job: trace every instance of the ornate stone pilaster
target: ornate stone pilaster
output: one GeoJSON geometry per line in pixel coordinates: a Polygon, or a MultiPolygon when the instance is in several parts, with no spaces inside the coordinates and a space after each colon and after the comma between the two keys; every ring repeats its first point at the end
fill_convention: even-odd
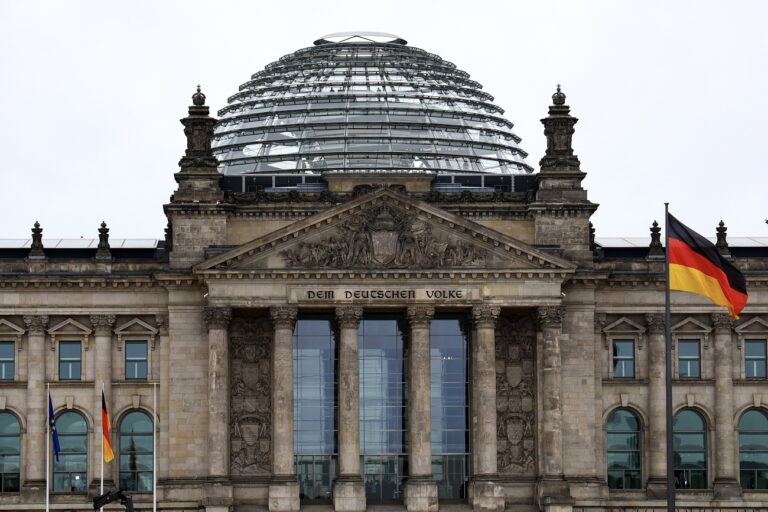
{"type": "Polygon", "coordinates": [[[731,499],[740,498],[742,494],[741,487],[738,479],[739,469],[736,457],[736,440],[738,435],[734,423],[734,400],[732,366],[732,330],[735,322],[729,315],[721,313],[711,314],[711,322],[714,327],[715,373],[715,450],[716,457],[715,474],[713,487],[715,499],[731,499]]]}
{"type": "Polygon", "coordinates": [[[229,475],[230,450],[229,437],[229,416],[230,410],[229,379],[229,344],[228,339],[229,327],[232,317],[232,310],[228,307],[205,307],[203,311],[205,322],[208,328],[209,356],[208,381],[208,420],[209,425],[208,436],[208,478],[214,481],[226,481],[229,475]]]}
{"type": "Polygon", "coordinates": [[[27,372],[27,433],[24,437],[24,457],[26,468],[26,475],[24,483],[24,493],[31,499],[37,497],[44,500],[45,477],[45,462],[47,407],[47,402],[45,394],[46,369],[45,360],[45,343],[46,329],[49,321],[48,316],[23,316],[28,333],[27,372]]]}
{"type": "Polygon", "coordinates": [[[501,487],[497,481],[497,429],[495,347],[495,329],[501,307],[489,305],[477,305],[472,308],[472,315],[474,326],[474,337],[472,345],[471,362],[473,385],[471,389],[471,427],[473,431],[472,442],[473,459],[475,466],[470,487],[470,501],[475,511],[502,511],[504,507],[504,499],[501,487]]]}
{"type": "Polygon", "coordinates": [[[540,504],[553,502],[560,503],[570,499],[568,487],[563,478],[562,437],[562,368],[560,340],[565,312],[564,306],[546,306],[537,308],[537,317],[542,346],[542,436],[541,479],[538,487],[537,496],[540,504]]]}
{"type": "MultiPolygon", "coordinates": [[[[90,316],[90,320],[94,333],[94,347],[93,351],[94,363],[94,399],[92,409],[92,413],[94,420],[94,431],[100,439],[102,430],[101,415],[101,395],[103,391],[110,413],[114,417],[111,407],[113,403],[112,396],[112,338],[116,317],[112,315],[99,314],[90,316]]],[[[91,461],[92,467],[98,467],[101,455],[101,446],[99,441],[99,449],[91,451],[91,461]]],[[[105,464],[105,485],[113,486],[113,475],[111,470],[113,465],[105,464]]],[[[94,489],[99,489],[99,475],[95,474],[89,486],[94,489]]],[[[111,438],[116,438],[113,434],[111,438]]]]}
{"type": "Polygon", "coordinates": [[[645,319],[648,348],[648,358],[647,362],[649,387],[648,400],[648,415],[649,444],[655,448],[649,451],[649,471],[647,485],[647,493],[649,497],[662,498],[666,495],[666,456],[666,399],[665,388],[666,384],[665,337],[664,314],[646,314],[645,319]]]}
{"type": "Polygon", "coordinates": [[[293,376],[292,335],[298,312],[297,307],[287,306],[279,306],[269,309],[274,328],[272,359],[272,430],[273,434],[272,459],[272,481],[269,487],[269,511],[294,512],[299,511],[299,488],[296,478],[294,467],[293,424],[293,376]]]}
{"type": "Polygon", "coordinates": [[[366,508],[365,488],[361,477],[360,454],[359,405],[358,327],[363,315],[363,308],[356,306],[337,307],[335,313],[339,329],[338,362],[339,375],[338,404],[339,475],[334,484],[333,493],[334,509],[338,512],[363,512],[366,508]]]}
{"type": "Polygon", "coordinates": [[[430,327],[434,312],[434,307],[427,305],[417,305],[407,308],[407,316],[411,326],[410,345],[408,360],[408,380],[409,384],[408,419],[409,473],[405,491],[405,504],[408,512],[436,512],[438,508],[437,485],[432,476],[431,431],[430,340],[430,327]]]}
{"type": "MultiPolygon", "coordinates": [[[[163,314],[159,314],[155,316],[155,324],[159,331],[159,348],[160,368],[157,413],[157,418],[168,418],[170,406],[170,352],[169,329],[169,315],[163,314]]],[[[170,454],[169,421],[160,421],[154,427],[158,432],[160,453],[170,454]]],[[[168,457],[158,457],[158,480],[163,479],[168,477],[168,457]]]]}

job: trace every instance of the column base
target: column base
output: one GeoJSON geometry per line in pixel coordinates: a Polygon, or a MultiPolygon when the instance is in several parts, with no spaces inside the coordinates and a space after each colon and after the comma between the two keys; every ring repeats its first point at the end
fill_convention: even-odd
{"type": "Polygon", "coordinates": [[[364,484],[362,478],[358,475],[342,475],[337,478],[333,485],[333,504],[335,512],[365,512],[367,505],[364,484]]]}
{"type": "Polygon", "coordinates": [[[501,485],[491,476],[479,476],[470,481],[468,487],[468,498],[474,512],[503,512],[505,508],[505,501],[501,485]]]}
{"type": "Polygon", "coordinates": [[[39,502],[41,503],[45,501],[46,485],[45,480],[27,480],[21,485],[20,493],[22,501],[27,502],[39,502]]]}
{"type": "Polygon", "coordinates": [[[713,484],[714,498],[719,500],[726,499],[738,499],[742,498],[742,489],[740,484],[736,479],[720,478],[716,478],[713,484]]]}
{"type": "Polygon", "coordinates": [[[568,512],[572,511],[573,499],[570,494],[570,487],[567,481],[561,476],[546,476],[539,480],[537,487],[537,498],[540,509],[550,512],[568,512]]]}
{"type": "Polygon", "coordinates": [[[299,485],[294,474],[285,476],[274,477],[268,488],[268,506],[270,512],[298,512],[300,508],[299,485]]]}
{"type": "Polygon", "coordinates": [[[437,484],[431,477],[425,476],[423,477],[411,477],[406,480],[405,485],[404,502],[408,512],[437,512],[438,508],[438,493],[437,484]]]}
{"type": "Polygon", "coordinates": [[[665,477],[650,477],[647,482],[646,491],[646,496],[651,499],[666,499],[667,495],[667,481],[665,477]]]}

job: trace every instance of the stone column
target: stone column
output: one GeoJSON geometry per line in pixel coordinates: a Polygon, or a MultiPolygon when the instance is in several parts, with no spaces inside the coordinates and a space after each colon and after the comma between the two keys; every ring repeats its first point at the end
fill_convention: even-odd
{"type": "Polygon", "coordinates": [[[170,405],[170,352],[169,329],[169,315],[156,315],[155,322],[159,331],[159,349],[160,357],[159,384],[156,417],[157,415],[159,425],[153,425],[158,432],[158,473],[156,477],[158,481],[169,477],[169,457],[171,452],[170,445],[169,425],[170,405]]]}
{"type": "Polygon", "coordinates": [[[471,365],[472,379],[471,428],[473,432],[473,444],[472,448],[475,464],[470,485],[470,501],[475,511],[504,511],[504,499],[501,487],[497,481],[497,436],[496,382],[495,359],[495,332],[496,322],[500,313],[500,306],[478,305],[472,308],[475,331],[471,365]]]}
{"type": "Polygon", "coordinates": [[[293,437],[293,372],[292,339],[293,330],[297,317],[297,308],[289,306],[280,306],[269,309],[274,328],[272,360],[272,479],[269,488],[269,511],[294,512],[299,511],[299,488],[295,472],[293,437]]]}
{"type": "MultiPolygon", "coordinates": [[[[100,490],[100,469],[103,451],[102,427],[101,414],[102,406],[101,402],[102,390],[107,404],[110,419],[114,422],[114,411],[112,397],[112,337],[115,320],[115,315],[91,315],[90,319],[94,332],[94,346],[93,350],[94,366],[94,399],[92,411],[94,422],[94,437],[96,441],[93,445],[95,449],[91,450],[92,478],[90,486],[93,490],[100,490]]],[[[113,486],[113,468],[116,462],[104,463],[104,486],[106,490],[113,486]]],[[[113,453],[117,457],[116,437],[113,430],[110,434],[113,453]]]]}
{"type": "Polygon", "coordinates": [[[541,361],[542,365],[542,424],[541,432],[542,438],[540,444],[542,452],[541,463],[541,474],[537,494],[540,506],[545,510],[560,509],[570,500],[569,487],[563,475],[562,440],[562,369],[560,341],[565,310],[563,306],[548,306],[538,308],[537,314],[542,351],[541,361]]]}
{"type": "Polygon", "coordinates": [[[27,356],[28,360],[26,408],[27,431],[25,436],[24,451],[25,476],[23,492],[26,498],[44,500],[45,486],[46,426],[48,407],[45,385],[46,380],[45,347],[45,339],[48,322],[48,316],[23,316],[28,332],[27,356]]]}
{"type": "Polygon", "coordinates": [[[739,469],[736,457],[736,446],[737,432],[734,427],[733,408],[732,338],[733,319],[726,314],[719,313],[711,315],[714,332],[715,362],[714,368],[715,372],[715,462],[714,497],[718,499],[730,499],[741,498],[741,487],[738,479],[739,469]]]}
{"type": "Polygon", "coordinates": [[[647,451],[649,459],[648,469],[647,492],[648,497],[661,499],[666,497],[667,480],[666,437],[666,409],[665,374],[666,370],[665,351],[664,315],[660,314],[645,314],[647,331],[648,351],[648,436],[649,446],[654,448],[647,451]]]}
{"type": "Polygon", "coordinates": [[[437,484],[432,476],[431,425],[430,327],[434,312],[434,307],[426,305],[408,307],[407,313],[411,328],[410,345],[408,356],[408,380],[409,384],[408,415],[409,474],[405,489],[405,504],[408,512],[436,512],[438,508],[437,484]]]}
{"type": "Polygon", "coordinates": [[[204,307],[204,319],[208,329],[209,362],[208,375],[208,474],[209,480],[220,481],[226,481],[229,474],[230,449],[229,442],[229,367],[228,330],[232,315],[231,307],[204,307]]]}
{"type": "Polygon", "coordinates": [[[339,329],[338,356],[338,405],[339,475],[334,483],[333,493],[334,509],[338,512],[363,512],[366,508],[365,490],[361,475],[359,417],[359,376],[358,343],[358,327],[363,314],[363,308],[354,306],[336,307],[336,317],[339,329]]]}

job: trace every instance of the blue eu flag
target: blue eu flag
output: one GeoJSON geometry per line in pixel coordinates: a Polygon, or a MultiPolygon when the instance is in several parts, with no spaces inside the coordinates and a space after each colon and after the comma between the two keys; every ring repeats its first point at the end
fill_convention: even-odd
{"type": "Polygon", "coordinates": [[[59,460],[59,452],[61,451],[58,434],[55,421],[54,412],[51,396],[49,391],[49,424],[50,430],[52,437],[54,450],[57,463],[59,460]]]}

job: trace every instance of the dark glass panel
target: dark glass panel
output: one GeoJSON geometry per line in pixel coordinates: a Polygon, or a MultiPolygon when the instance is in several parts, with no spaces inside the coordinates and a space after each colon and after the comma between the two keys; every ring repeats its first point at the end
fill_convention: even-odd
{"type": "Polygon", "coordinates": [[[696,412],[691,410],[683,410],[676,414],[673,421],[673,431],[702,431],[704,428],[704,421],[700,415],[696,412]]]}

